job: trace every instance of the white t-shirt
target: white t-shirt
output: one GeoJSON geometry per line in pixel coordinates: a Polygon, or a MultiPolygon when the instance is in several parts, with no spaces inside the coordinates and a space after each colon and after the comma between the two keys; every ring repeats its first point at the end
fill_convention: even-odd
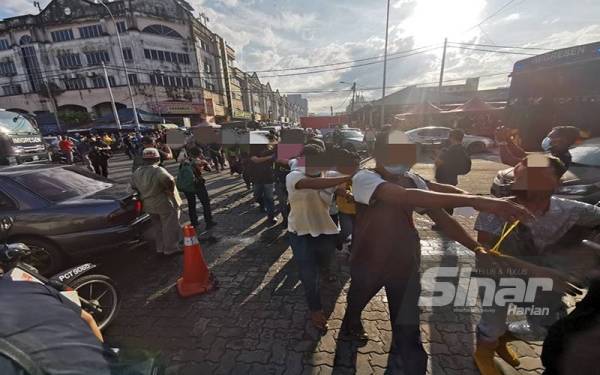
{"type": "MultiPolygon", "coordinates": [[[[370,170],[361,170],[354,175],[352,183],[352,191],[355,201],[369,206],[372,203],[373,195],[378,186],[386,182],[378,173],[370,170]]],[[[413,181],[418,189],[429,190],[425,181],[418,175],[409,171],[403,175],[413,180],[413,181]]],[[[419,213],[425,213],[428,209],[416,208],[415,211],[419,213]]]]}
{"type": "Polygon", "coordinates": [[[329,214],[329,209],[331,200],[321,196],[321,191],[313,189],[296,189],[296,184],[301,180],[305,178],[310,178],[301,171],[297,170],[293,170],[286,176],[286,186],[288,193],[288,200],[291,208],[288,220],[288,231],[300,235],[305,235],[309,234],[314,237],[324,234],[338,234],[338,229],[329,214]]]}

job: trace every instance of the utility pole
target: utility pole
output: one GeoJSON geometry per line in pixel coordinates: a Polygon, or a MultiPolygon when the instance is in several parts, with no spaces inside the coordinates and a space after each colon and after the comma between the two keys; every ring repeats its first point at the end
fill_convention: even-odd
{"type": "Polygon", "coordinates": [[[52,94],[51,90],[49,86],[50,85],[50,81],[45,81],[44,85],[46,89],[47,93],[48,96],[52,105],[55,119],[57,126],[58,132],[62,132],[62,129],[58,114],[57,104],[53,94],[52,94]]]}
{"type": "Polygon", "coordinates": [[[356,96],[356,82],[354,82],[352,88],[352,98],[350,114],[350,125],[352,125],[352,122],[355,104],[356,96]]]}
{"type": "Polygon", "coordinates": [[[442,101],[442,91],[444,74],[447,45],[447,38],[445,38],[444,43],[442,60],[441,64],[441,68],[439,81],[438,92],[438,103],[441,107],[442,101]]]}
{"type": "Polygon", "coordinates": [[[330,106],[330,111],[332,118],[334,114],[333,110],[333,106],[330,106]]]}
{"type": "Polygon", "coordinates": [[[99,1],[94,4],[98,4],[104,7],[108,13],[112,21],[115,28],[119,49],[122,64],[125,77],[125,81],[127,84],[132,107],[133,114],[134,118],[134,122],[138,131],[140,130],[140,125],[139,120],[138,113],[131,84],[129,80],[129,76],[126,62],[123,50],[123,47],[121,39],[119,30],[115,19],[109,7],[103,1],[99,1]]]}
{"type": "Polygon", "coordinates": [[[116,106],[109,79],[108,73],[106,68],[104,62],[102,62],[102,66],[107,87],[111,101],[112,108],[114,117],[117,124],[118,129],[120,130],[122,129],[120,120],[116,106]]]}
{"type": "Polygon", "coordinates": [[[390,3],[390,0],[388,0],[387,3],[386,27],[385,41],[384,54],[383,77],[382,93],[381,106],[381,112],[380,127],[383,127],[385,124],[385,107],[386,85],[387,61],[388,42],[389,28],[390,3]]]}

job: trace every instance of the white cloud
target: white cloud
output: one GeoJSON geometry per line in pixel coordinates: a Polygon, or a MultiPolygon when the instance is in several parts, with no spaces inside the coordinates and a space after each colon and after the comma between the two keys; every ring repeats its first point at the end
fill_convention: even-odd
{"type": "Polygon", "coordinates": [[[509,15],[503,18],[502,18],[500,22],[512,22],[521,19],[521,15],[518,13],[513,13],[509,15]]]}

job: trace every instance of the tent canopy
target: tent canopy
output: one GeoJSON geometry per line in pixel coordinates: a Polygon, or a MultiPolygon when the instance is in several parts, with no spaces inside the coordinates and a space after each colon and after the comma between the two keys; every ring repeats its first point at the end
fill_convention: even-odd
{"type": "MultiPolygon", "coordinates": [[[[163,118],[143,110],[137,109],[138,118],[140,123],[163,123],[163,118]]],[[[117,111],[121,124],[134,123],[133,109],[128,108],[124,108],[117,111]]],[[[116,122],[112,112],[99,118],[94,122],[97,124],[113,124],[116,122]]]]}
{"type": "Polygon", "coordinates": [[[400,114],[401,116],[418,115],[434,114],[442,112],[442,110],[438,107],[428,101],[417,104],[408,111],[408,112],[400,114]]]}
{"type": "Polygon", "coordinates": [[[477,97],[474,97],[462,105],[448,112],[451,113],[455,113],[474,112],[492,111],[500,109],[485,102],[481,99],[477,97]]]}

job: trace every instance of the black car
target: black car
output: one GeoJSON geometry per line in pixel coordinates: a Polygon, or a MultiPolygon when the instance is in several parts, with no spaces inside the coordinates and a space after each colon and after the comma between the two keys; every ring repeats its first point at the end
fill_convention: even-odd
{"type": "Polygon", "coordinates": [[[141,205],[127,185],[115,183],[75,166],[53,165],[36,163],[0,169],[0,215],[13,217],[15,221],[9,241],[26,243],[33,252],[30,261],[44,274],[53,274],[67,266],[71,260],[85,258],[97,253],[114,249],[123,249],[129,246],[143,243],[143,235],[150,220],[148,215],[143,213],[141,205]]]}
{"type": "MultiPolygon", "coordinates": [[[[561,180],[561,186],[556,193],[557,196],[584,202],[596,205],[600,203],[600,138],[593,138],[571,148],[572,162],[568,170],[561,180]]],[[[492,194],[499,197],[511,195],[511,187],[513,179],[513,168],[509,168],[498,172],[494,180],[491,190],[492,194]]]]}

